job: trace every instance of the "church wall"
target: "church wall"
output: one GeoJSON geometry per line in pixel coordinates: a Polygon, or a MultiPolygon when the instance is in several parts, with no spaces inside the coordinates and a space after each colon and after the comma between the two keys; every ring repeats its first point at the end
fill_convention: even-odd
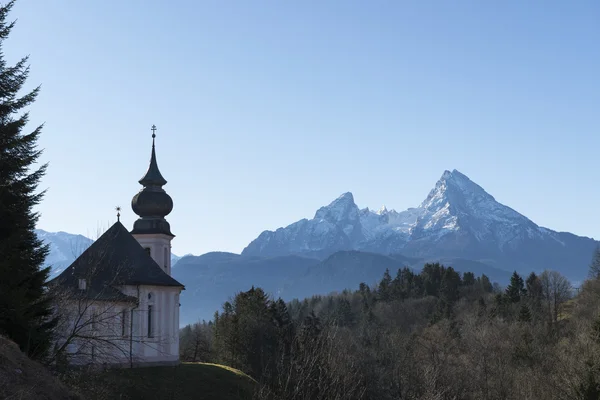
{"type": "Polygon", "coordinates": [[[172,237],[162,234],[150,234],[136,235],[134,234],[135,239],[139,242],[142,247],[146,248],[150,248],[150,255],[154,260],[167,274],[171,275],[171,243],[172,237]]]}
{"type": "Polygon", "coordinates": [[[179,295],[182,288],[172,287],[139,285],[141,286],[125,286],[121,288],[122,292],[133,297],[140,299],[138,307],[133,303],[90,300],[89,303],[84,304],[85,313],[81,313],[82,305],[81,301],[72,301],[61,304],[62,312],[65,317],[66,325],[61,327],[64,336],[57,341],[59,345],[64,342],[76,323],[86,328],[82,336],[88,336],[92,332],[103,340],[75,339],[67,348],[71,364],[87,364],[91,362],[102,364],[118,364],[129,365],[131,361],[135,366],[170,364],[177,364],[179,360],[179,295]],[[152,315],[150,321],[152,325],[151,334],[148,338],[148,307],[152,305],[152,315]],[[85,314],[82,319],[81,314],[85,314]]]}
{"type": "Polygon", "coordinates": [[[125,330],[126,336],[123,335],[123,318],[122,310],[130,310],[133,304],[124,302],[113,302],[86,299],[65,301],[61,305],[61,315],[66,324],[58,326],[59,337],[56,343],[60,346],[68,340],[70,344],[65,348],[71,364],[87,364],[91,362],[103,364],[114,364],[123,363],[129,361],[130,339],[127,334],[129,330],[125,330]],[[77,330],[78,334],[72,335],[77,330]]]}
{"type": "MultiPolygon", "coordinates": [[[[179,361],[179,296],[181,289],[177,287],[151,286],[140,285],[139,290],[140,305],[135,312],[136,330],[133,334],[138,338],[135,348],[136,355],[141,359],[151,362],[179,361]],[[148,337],[148,314],[149,306],[152,306],[152,316],[151,320],[153,337],[148,337]]],[[[137,286],[128,286],[123,289],[125,293],[137,297],[137,286]]]]}

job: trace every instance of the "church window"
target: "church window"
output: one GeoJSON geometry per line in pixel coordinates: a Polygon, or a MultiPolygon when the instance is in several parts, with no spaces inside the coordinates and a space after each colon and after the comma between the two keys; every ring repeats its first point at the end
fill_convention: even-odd
{"type": "Polygon", "coordinates": [[[147,318],[148,324],[147,328],[148,332],[147,336],[150,338],[154,337],[153,336],[153,326],[152,315],[153,307],[152,305],[148,305],[148,316],[147,318]]]}
{"type": "Polygon", "coordinates": [[[164,267],[166,271],[168,268],[168,251],[166,246],[164,249],[164,267]]]}
{"type": "Polygon", "coordinates": [[[81,290],[85,290],[86,288],[86,279],[79,279],[79,289],[81,290]]]}
{"type": "Polygon", "coordinates": [[[151,249],[150,247],[146,247],[145,249],[148,255],[151,256],[151,249]]]}
{"type": "Polygon", "coordinates": [[[121,322],[122,336],[125,337],[127,336],[127,330],[128,332],[127,326],[128,320],[127,315],[128,317],[128,311],[127,309],[123,309],[122,311],[121,318],[121,322]]]}

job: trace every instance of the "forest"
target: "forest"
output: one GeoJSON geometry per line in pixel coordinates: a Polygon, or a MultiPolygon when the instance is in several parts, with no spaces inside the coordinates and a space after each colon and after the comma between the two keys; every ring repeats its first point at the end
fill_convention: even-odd
{"type": "Polygon", "coordinates": [[[600,301],[599,257],[597,253],[588,278],[576,291],[563,275],[549,270],[524,277],[514,272],[507,288],[494,284],[484,275],[477,277],[468,272],[461,274],[449,267],[434,263],[426,264],[418,274],[407,268],[398,270],[393,278],[388,270],[377,285],[370,287],[363,283],[356,290],[288,302],[272,298],[259,287],[238,293],[214,315],[214,319],[186,326],[181,331],[181,356],[183,360],[221,363],[244,371],[259,382],[258,399],[547,399],[598,399],[600,395],[600,301]]]}

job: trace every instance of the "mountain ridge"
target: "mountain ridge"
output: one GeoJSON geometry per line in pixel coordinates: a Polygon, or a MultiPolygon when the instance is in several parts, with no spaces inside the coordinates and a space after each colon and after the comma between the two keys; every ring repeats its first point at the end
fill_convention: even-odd
{"type": "Polygon", "coordinates": [[[469,259],[474,261],[489,260],[504,269],[509,269],[515,266],[538,271],[544,267],[565,270],[567,266],[557,264],[575,263],[575,275],[580,275],[586,269],[594,247],[598,244],[594,239],[565,232],[557,232],[539,225],[510,207],[500,203],[481,186],[471,180],[464,174],[455,169],[445,171],[421,203],[404,211],[388,210],[385,206],[376,212],[366,208],[361,209],[356,205],[352,192],[345,192],[328,205],[319,208],[312,219],[304,219],[273,231],[264,231],[244,249],[240,254],[267,257],[295,254],[316,256],[322,259],[338,251],[355,250],[385,254],[397,253],[425,259],[454,258],[469,259]],[[551,257],[529,255],[531,248],[551,254],[557,261],[553,262],[551,257]]]}

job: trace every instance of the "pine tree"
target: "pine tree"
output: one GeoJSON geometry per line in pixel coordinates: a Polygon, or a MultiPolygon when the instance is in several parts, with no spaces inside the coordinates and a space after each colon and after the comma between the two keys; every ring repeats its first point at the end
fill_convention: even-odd
{"type": "Polygon", "coordinates": [[[524,282],[521,276],[515,271],[514,271],[511,277],[509,286],[507,287],[505,292],[507,296],[511,302],[516,303],[520,301],[521,297],[523,297],[526,293],[524,282]]]}
{"type": "Polygon", "coordinates": [[[379,285],[379,293],[380,299],[384,301],[388,301],[390,299],[391,291],[391,287],[392,279],[390,274],[389,269],[386,269],[384,273],[383,279],[381,281],[379,285]]]}
{"type": "Polygon", "coordinates": [[[522,304],[520,310],[519,314],[518,319],[521,322],[530,322],[532,318],[531,315],[529,308],[526,304],[522,304]]]}
{"type": "Polygon", "coordinates": [[[590,266],[588,275],[590,279],[599,279],[600,277],[600,246],[597,246],[594,252],[590,266]]]}
{"type": "Polygon", "coordinates": [[[466,272],[463,274],[462,285],[465,286],[470,286],[474,285],[476,281],[475,276],[472,272],[466,272]]]}
{"type": "MultiPolygon", "coordinates": [[[[52,331],[56,323],[51,317],[50,299],[48,298],[45,284],[49,276],[49,268],[42,267],[49,250],[37,237],[34,231],[39,215],[32,210],[42,199],[44,192],[36,193],[37,187],[46,170],[46,164],[34,171],[30,170],[42,153],[35,146],[41,131],[41,125],[28,134],[21,133],[28,121],[28,112],[21,111],[33,103],[39,92],[39,87],[19,98],[19,93],[23,87],[29,72],[28,57],[24,57],[13,66],[9,66],[0,53],[0,255],[0,334],[6,335],[18,344],[22,350],[32,357],[41,358],[50,347],[52,331]]],[[[0,7],[0,47],[7,38],[15,23],[6,21],[9,13],[14,4],[14,0],[0,7]]]]}
{"type": "Polygon", "coordinates": [[[480,283],[483,290],[488,293],[492,293],[493,291],[493,286],[489,278],[484,274],[483,273],[479,279],[478,277],[478,280],[480,283]]]}

